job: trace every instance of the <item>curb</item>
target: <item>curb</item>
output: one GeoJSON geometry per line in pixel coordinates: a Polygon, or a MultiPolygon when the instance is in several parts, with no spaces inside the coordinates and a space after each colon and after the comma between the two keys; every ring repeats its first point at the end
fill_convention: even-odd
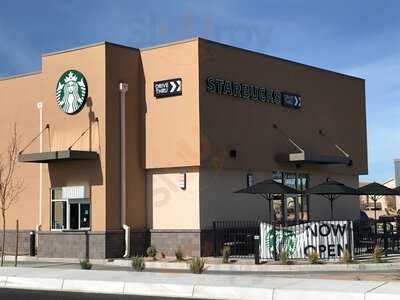
{"type": "MultiPolygon", "coordinates": [[[[284,273],[293,272],[324,272],[335,271],[339,272],[369,271],[399,270],[400,270],[400,263],[360,264],[334,264],[330,265],[326,264],[312,265],[266,265],[268,264],[261,265],[227,264],[207,264],[206,262],[205,267],[207,271],[230,272],[245,272],[264,273],[269,272],[273,273],[286,272],[284,273]]],[[[188,267],[187,263],[176,263],[154,262],[145,262],[147,269],[183,270],[188,270],[188,267]]],[[[126,264],[117,264],[120,266],[130,266],[130,262],[126,262],[126,264]]]]}
{"type": "Polygon", "coordinates": [[[213,286],[190,284],[146,283],[114,281],[80,280],[70,279],[35,278],[10,276],[0,278],[0,288],[38,290],[72,292],[110,294],[151,296],[166,297],[192,298],[213,299],[272,299],[273,289],[263,288],[237,287],[217,286],[213,286]]]}
{"type": "Polygon", "coordinates": [[[219,286],[196,284],[178,284],[148,283],[113,281],[89,280],[61,279],[62,278],[40,278],[9,276],[0,278],[0,288],[56,291],[71,292],[111,294],[153,296],[188,298],[215,299],[227,299],[234,300],[243,299],[254,300],[258,299],[273,300],[302,299],[313,300],[349,299],[376,300],[381,299],[390,300],[399,299],[400,295],[400,283],[390,282],[378,282],[366,284],[368,286],[362,286],[362,282],[353,282],[356,290],[351,290],[348,286],[341,290],[338,287],[338,281],[315,281],[310,283],[319,282],[313,289],[307,288],[307,283],[304,279],[293,286],[271,288],[255,287],[219,286]],[[304,282],[305,288],[299,288],[304,282]],[[393,291],[389,293],[388,289],[393,291]]]}

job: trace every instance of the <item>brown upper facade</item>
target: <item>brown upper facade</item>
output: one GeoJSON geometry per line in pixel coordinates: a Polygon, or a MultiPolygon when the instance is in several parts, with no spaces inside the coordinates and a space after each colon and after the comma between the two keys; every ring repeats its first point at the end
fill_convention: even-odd
{"type": "Polygon", "coordinates": [[[280,170],[317,171],[344,174],[364,174],[368,173],[365,98],[365,81],[361,79],[241,49],[201,39],[199,43],[199,63],[200,69],[199,82],[201,146],[201,166],[212,165],[215,160],[227,168],[265,170],[280,170]],[[350,156],[353,165],[327,165],[315,163],[303,163],[297,164],[281,162],[275,157],[281,154],[298,153],[298,149],[290,142],[289,137],[306,153],[315,156],[325,156],[343,158],[344,154],[337,148],[335,144],[350,156]],[[207,91],[207,81],[209,77],[223,79],[225,83],[230,81],[265,88],[262,95],[253,96],[249,90],[246,97],[236,97],[226,91],[211,93],[207,91]],[[299,95],[301,99],[301,108],[286,107],[274,101],[275,91],[278,96],[284,93],[299,95]],[[231,150],[236,150],[236,158],[232,159],[229,154],[231,150]]]}
{"type": "Polygon", "coordinates": [[[146,156],[145,165],[147,169],[188,166],[250,170],[297,170],[309,172],[316,171],[349,175],[366,174],[368,170],[365,104],[365,80],[233,47],[202,39],[193,39],[186,41],[141,50],[146,86],[146,156]],[[310,156],[343,159],[348,154],[352,164],[290,163],[279,160],[276,156],[298,153],[299,149],[290,142],[289,138],[310,156]],[[154,81],[182,77],[182,96],[157,99],[153,94],[154,81]],[[279,103],[284,93],[301,97],[301,108],[285,107],[279,103]]]}

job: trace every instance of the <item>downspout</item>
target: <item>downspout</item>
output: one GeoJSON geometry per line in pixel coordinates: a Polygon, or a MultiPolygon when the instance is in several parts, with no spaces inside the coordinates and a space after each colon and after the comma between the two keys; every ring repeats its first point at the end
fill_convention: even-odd
{"type": "Polygon", "coordinates": [[[126,138],[125,130],[126,132],[125,104],[125,96],[128,89],[128,84],[124,83],[120,83],[119,87],[120,93],[121,116],[120,117],[121,122],[120,126],[121,142],[120,148],[121,146],[121,163],[120,168],[121,174],[121,225],[125,233],[125,252],[123,256],[125,258],[130,258],[130,227],[126,223],[126,148],[125,150],[126,144],[125,140],[126,138]]]}
{"type": "MultiPolygon", "coordinates": [[[[36,226],[36,232],[38,233],[41,229],[42,223],[41,225],[42,217],[42,195],[43,189],[42,191],[43,175],[43,165],[41,162],[39,165],[39,206],[38,219],[38,223],[36,226]]],[[[37,108],[39,111],[39,130],[42,131],[43,127],[43,102],[38,102],[37,104],[37,108]]],[[[40,134],[39,139],[40,149],[40,153],[43,152],[43,138],[42,134],[40,134]]],[[[37,248],[38,238],[35,239],[37,248]]]]}

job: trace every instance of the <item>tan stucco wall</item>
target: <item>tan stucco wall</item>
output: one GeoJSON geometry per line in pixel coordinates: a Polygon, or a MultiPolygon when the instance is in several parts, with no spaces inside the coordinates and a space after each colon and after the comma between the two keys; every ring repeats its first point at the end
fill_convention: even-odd
{"type": "Polygon", "coordinates": [[[175,169],[151,170],[147,170],[147,203],[149,227],[151,229],[200,229],[199,198],[199,172],[197,168],[173,168],[175,169]],[[179,186],[179,180],[181,172],[186,172],[186,189],[182,190],[179,186]]]}
{"type": "Polygon", "coordinates": [[[56,164],[45,164],[44,181],[44,193],[42,210],[43,218],[43,229],[48,231],[50,219],[50,204],[47,192],[50,186],[64,186],[88,183],[91,187],[91,206],[92,210],[91,225],[91,230],[104,230],[106,225],[105,214],[106,199],[104,182],[106,169],[105,159],[106,155],[105,126],[106,122],[105,109],[105,44],[96,46],[52,55],[44,56],[42,62],[42,83],[44,108],[44,121],[51,125],[51,138],[52,150],[66,150],[89,126],[92,112],[94,118],[99,117],[99,125],[92,123],[92,139],[89,134],[85,134],[73,148],[77,150],[91,150],[99,152],[99,161],[56,164]],[[55,98],[55,90],[58,79],[67,69],[75,69],[84,74],[88,83],[88,101],[86,107],[75,115],[68,115],[61,111],[57,105],[55,98]]]}
{"type": "Polygon", "coordinates": [[[197,39],[188,42],[146,50],[141,50],[141,55],[144,71],[146,106],[145,116],[146,120],[146,153],[145,164],[146,168],[164,168],[186,166],[198,166],[200,162],[199,100],[199,84],[198,45],[197,39]],[[182,95],[180,96],[156,99],[153,94],[153,83],[157,81],[182,77],[182,95]]]}
{"type": "Polygon", "coordinates": [[[299,152],[285,137],[272,127],[274,123],[307,152],[326,155],[342,155],[328,140],[320,136],[318,132],[320,129],[350,154],[354,162],[353,166],[301,166],[303,172],[315,172],[354,175],[367,173],[367,158],[364,80],[331,72],[308,66],[200,39],[199,44],[200,74],[199,81],[201,144],[201,167],[209,167],[218,164],[225,168],[266,170],[295,169],[295,166],[279,163],[275,159],[276,154],[299,152]],[[303,107],[297,110],[270,103],[262,103],[226,95],[211,94],[207,92],[206,80],[208,76],[300,94],[303,101],[303,107]],[[233,159],[228,156],[231,149],[237,150],[237,158],[233,159]]]}
{"type": "MultiPolygon", "coordinates": [[[[92,206],[91,221],[92,230],[121,229],[120,208],[120,104],[119,82],[128,83],[129,89],[126,98],[127,129],[126,133],[127,173],[127,223],[134,228],[146,228],[145,197],[144,151],[144,104],[143,73],[138,50],[106,43],[100,45],[47,55],[43,56],[43,65],[41,74],[0,81],[0,93],[2,101],[9,102],[10,110],[2,112],[1,119],[4,131],[9,132],[15,120],[22,135],[21,145],[23,146],[39,132],[39,115],[35,102],[43,101],[43,124],[50,123],[50,141],[47,133],[43,135],[44,151],[65,150],[89,127],[90,121],[99,118],[99,123],[92,122],[91,130],[74,145],[73,150],[90,150],[99,152],[99,160],[43,164],[42,230],[50,229],[50,206],[49,191],[50,187],[77,185],[91,186],[91,202],[92,206]],[[69,69],[76,69],[83,73],[87,79],[89,91],[87,105],[83,110],[74,115],[67,115],[58,108],[55,97],[56,84],[60,75],[69,69]],[[19,101],[20,105],[15,105],[15,98],[19,101]],[[11,100],[8,95],[15,95],[11,100]]],[[[33,229],[38,224],[39,178],[39,164],[21,163],[20,168],[26,183],[26,191],[21,195],[21,199],[29,199],[11,209],[9,213],[10,227],[14,226],[16,217],[20,218],[22,228],[33,229]]],[[[39,143],[37,139],[24,153],[39,152],[39,143]]],[[[9,136],[5,132],[0,134],[4,139],[0,146],[4,149],[9,136]]]]}
{"type": "MultiPolygon", "coordinates": [[[[42,98],[41,79],[41,74],[24,76],[7,80],[0,80],[0,99],[2,107],[0,111],[0,152],[5,158],[7,148],[10,141],[14,123],[16,123],[18,132],[20,136],[20,145],[26,145],[38,131],[39,117],[36,107],[36,102],[42,98]]],[[[23,178],[25,188],[18,200],[8,211],[6,215],[6,226],[11,229],[15,228],[16,219],[19,219],[19,224],[21,229],[32,229],[38,222],[38,199],[39,169],[38,165],[29,165],[17,164],[16,177],[23,178]]],[[[31,149],[36,151],[40,148],[38,142],[32,144],[31,149]]]]}
{"type": "MultiPolygon", "coordinates": [[[[99,160],[93,161],[43,164],[42,230],[50,230],[50,187],[55,187],[73,185],[91,185],[92,210],[91,225],[92,230],[104,230],[106,225],[105,218],[105,187],[104,183],[105,169],[105,44],[84,48],[78,50],[56,53],[43,56],[42,61],[42,72],[36,75],[0,81],[0,89],[1,101],[8,102],[8,111],[2,110],[1,117],[2,128],[8,132],[0,132],[2,138],[0,146],[2,152],[9,141],[9,134],[12,124],[16,121],[21,137],[21,147],[25,146],[31,139],[39,133],[39,113],[35,103],[43,101],[43,124],[50,124],[50,139],[47,131],[43,136],[43,151],[66,150],[90,126],[89,116],[99,117],[99,125],[92,123],[91,134],[87,133],[74,145],[73,150],[91,150],[99,152],[99,160]],[[58,108],[55,96],[56,85],[59,78],[67,69],[76,69],[84,74],[88,83],[88,99],[87,104],[78,114],[68,115],[58,108]]],[[[11,208],[8,215],[9,222],[8,228],[14,228],[15,219],[20,218],[21,229],[34,229],[39,222],[38,218],[39,188],[39,164],[33,163],[19,163],[19,170],[25,181],[25,189],[19,198],[19,203],[11,208]]],[[[23,153],[33,153],[39,151],[39,139],[38,139],[23,153]]]]}

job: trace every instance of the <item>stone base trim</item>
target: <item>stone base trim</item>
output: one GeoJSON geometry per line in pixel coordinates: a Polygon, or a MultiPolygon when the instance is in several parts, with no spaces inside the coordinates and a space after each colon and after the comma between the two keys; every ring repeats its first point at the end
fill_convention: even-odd
{"type": "Polygon", "coordinates": [[[150,230],[151,238],[151,244],[156,247],[157,251],[163,253],[168,256],[175,256],[175,253],[178,249],[182,251],[183,255],[191,257],[198,256],[207,256],[212,255],[213,248],[212,235],[212,231],[208,230],[169,229],[162,230],[161,229],[150,230]]]}
{"type": "MultiPolygon", "coordinates": [[[[18,251],[19,255],[29,255],[30,249],[30,232],[36,230],[20,230],[18,233],[18,251]]],[[[6,254],[15,254],[16,248],[16,230],[6,230],[5,235],[5,250],[6,254]]],[[[2,237],[2,232],[0,229],[0,252],[1,250],[2,241],[3,235],[2,237]]]]}
{"type": "MultiPolygon", "coordinates": [[[[125,236],[123,230],[111,230],[107,231],[41,231],[36,233],[37,245],[37,257],[60,258],[72,258],[83,259],[87,257],[94,259],[121,258],[125,250],[125,236]]],[[[135,229],[131,231],[131,256],[137,255],[145,257],[147,248],[151,244],[156,247],[159,253],[163,252],[168,256],[175,256],[175,253],[179,248],[185,256],[211,256],[213,253],[213,239],[212,230],[204,230],[174,229],[162,230],[158,229],[149,231],[145,229],[135,229]]],[[[36,230],[21,230],[19,233],[19,248],[18,250],[20,255],[29,255],[30,245],[30,232],[36,230]]],[[[15,253],[16,230],[6,230],[5,249],[6,253],[11,255],[15,253]]],[[[0,233],[0,247],[2,237],[0,233]]]]}
{"type": "MultiPolygon", "coordinates": [[[[123,230],[111,230],[107,231],[64,231],[60,232],[56,231],[40,231],[38,234],[38,257],[61,258],[77,258],[82,259],[86,258],[93,259],[116,258],[121,258],[125,251],[125,235],[123,230]]],[[[131,255],[143,255],[148,245],[148,230],[131,230],[131,255]]]]}

